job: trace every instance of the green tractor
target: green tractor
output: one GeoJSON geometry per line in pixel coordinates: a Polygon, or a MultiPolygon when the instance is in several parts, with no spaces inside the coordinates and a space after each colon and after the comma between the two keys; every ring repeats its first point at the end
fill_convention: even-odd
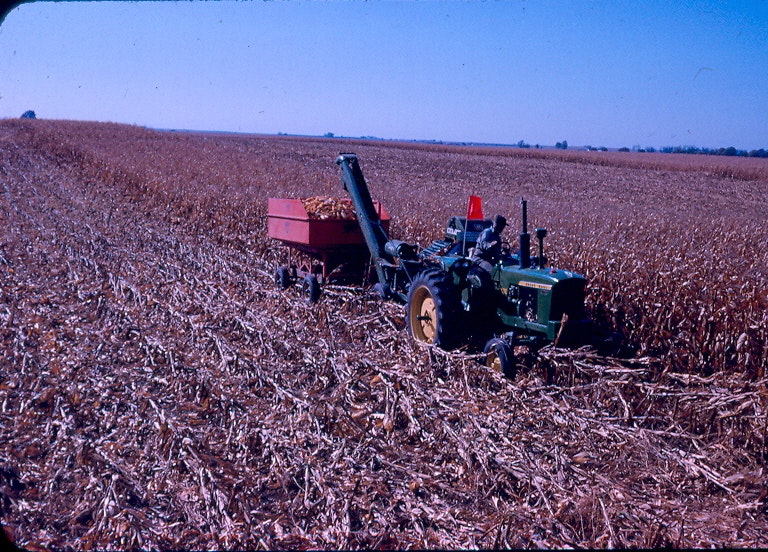
{"type": "Polygon", "coordinates": [[[472,260],[469,254],[481,232],[492,224],[490,220],[454,216],[449,220],[444,238],[422,249],[403,241],[390,239],[380,222],[356,156],[352,154],[342,154],[336,159],[342,170],[342,183],[352,200],[378,279],[374,287],[381,297],[404,303],[407,329],[414,339],[450,350],[464,346],[482,348],[488,365],[510,377],[515,375],[515,346],[524,345],[536,350],[550,343],[565,347],[596,343],[598,334],[594,323],[587,318],[584,307],[586,278],[573,272],[548,267],[544,251],[545,228],[534,230],[538,245],[537,255],[532,256],[530,238],[527,228],[527,203],[522,199],[522,230],[519,236],[519,250],[514,254],[507,243],[503,257],[489,270],[472,260]]]}

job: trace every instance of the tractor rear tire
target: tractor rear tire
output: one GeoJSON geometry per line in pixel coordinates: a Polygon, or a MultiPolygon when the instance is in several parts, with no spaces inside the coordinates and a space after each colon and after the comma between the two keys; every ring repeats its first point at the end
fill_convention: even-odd
{"type": "Polygon", "coordinates": [[[320,285],[316,275],[312,274],[307,274],[302,283],[302,294],[309,303],[314,303],[319,300],[321,293],[320,285]]]}
{"type": "Polygon", "coordinates": [[[485,361],[485,365],[501,373],[507,378],[514,379],[516,372],[516,366],[514,360],[514,350],[512,345],[509,341],[499,338],[492,338],[486,344],[483,351],[486,356],[485,361]]]}
{"type": "Polygon", "coordinates": [[[436,345],[445,350],[451,350],[462,344],[464,322],[463,318],[464,312],[461,306],[459,288],[454,284],[451,276],[442,270],[430,269],[421,273],[412,281],[409,291],[406,304],[406,311],[407,329],[411,336],[418,341],[436,345]]]}

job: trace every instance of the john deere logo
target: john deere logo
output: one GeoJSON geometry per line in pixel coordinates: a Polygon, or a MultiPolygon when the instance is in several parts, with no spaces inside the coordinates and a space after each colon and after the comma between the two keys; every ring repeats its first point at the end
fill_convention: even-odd
{"type": "Polygon", "coordinates": [[[552,285],[533,282],[524,281],[520,281],[518,286],[532,288],[544,290],[551,290],[552,285]]]}

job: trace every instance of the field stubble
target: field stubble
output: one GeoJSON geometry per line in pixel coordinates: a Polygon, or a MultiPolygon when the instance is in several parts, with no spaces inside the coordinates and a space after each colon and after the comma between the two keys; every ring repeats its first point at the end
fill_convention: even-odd
{"type": "Polygon", "coordinates": [[[0,238],[0,337],[2,344],[0,395],[0,516],[15,540],[24,547],[283,548],[566,546],[757,546],[766,544],[766,313],[766,165],[684,165],[678,158],[557,155],[498,150],[292,138],[156,132],[119,125],[37,121],[0,123],[2,231],[0,238]],[[515,222],[521,195],[528,199],[532,226],[549,226],[548,254],[555,264],[581,272],[590,279],[589,307],[593,317],[637,346],[637,357],[621,360],[548,349],[512,383],[460,353],[446,353],[412,343],[404,333],[401,309],[361,290],[330,288],[316,308],[274,289],[271,272],[285,253],[266,239],[266,197],[342,196],[335,154],[356,150],[374,195],[391,212],[393,235],[425,245],[441,234],[448,216],[465,212],[468,194],[482,195],[487,213],[503,212],[515,222]]]}

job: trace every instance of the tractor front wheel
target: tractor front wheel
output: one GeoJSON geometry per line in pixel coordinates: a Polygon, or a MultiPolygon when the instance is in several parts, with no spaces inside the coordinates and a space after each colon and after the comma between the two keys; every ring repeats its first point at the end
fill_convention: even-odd
{"type": "Polygon", "coordinates": [[[451,277],[445,272],[441,270],[427,270],[416,277],[411,284],[408,295],[406,306],[407,329],[414,339],[426,343],[436,345],[443,349],[448,350],[455,348],[461,344],[463,320],[459,289],[455,286],[451,277]]]}
{"type": "Polygon", "coordinates": [[[486,356],[485,364],[496,371],[500,372],[506,377],[510,379],[514,378],[516,374],[516,367],[514,361],[514,350],[512,344],[507,340],[499,338],[492,338],[486,344],[483,351],[486,356]]]}

